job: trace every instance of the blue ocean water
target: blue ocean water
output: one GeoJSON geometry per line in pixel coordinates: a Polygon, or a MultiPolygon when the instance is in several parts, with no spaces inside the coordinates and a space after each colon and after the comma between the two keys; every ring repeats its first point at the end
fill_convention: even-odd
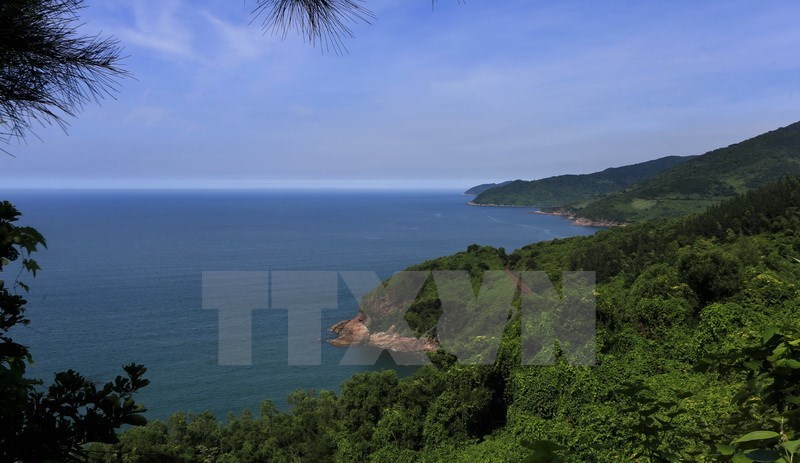
{"type": "Polygon", "coordinates": [[[341,284],[338,307],[324,311],[320,331],[322,365],[290,366],[287,360],[287,314],[285,310],[258,310],[253,314],[253,364],[249,366],[224,366],[217,363],[217,311],[201,309],[201,276],[203,271],[374,271],[383,279],[414,263],[463,250],[472,243],[505,247],[509,251],[535,241],[594,233],[597,229],[573,226],[559,217],[530,214],[526,208],[473,207],[466,205],[468,198],[456,192],[232,191],[137,191],[18,190],[2,194],[23,212],[22,224],[34,226],[45,235],[49,247],[36,257],[43,270],[30,284],[28,311],[31,325],[14,329],[14,337],[30,346],[35,362],[30,375],[50,381],[53,372],[73,368],[95,381],[106,381],[121,373],[121,365],[132,362],[146,364],[151,384],[139,394],[139,400],[149,408],[149,418],[164,418],[174,411],[211,411],[222,418],[226,413],[256,408],[263,399],[270,399],[283,408],[287,394],[298,388],[337,390],[340,383],[358,371],[392,366],[355,367],[337,365],[344,351],[323,342],[333,336],[326,328],[357,313],[357,302],[341,284]]]}

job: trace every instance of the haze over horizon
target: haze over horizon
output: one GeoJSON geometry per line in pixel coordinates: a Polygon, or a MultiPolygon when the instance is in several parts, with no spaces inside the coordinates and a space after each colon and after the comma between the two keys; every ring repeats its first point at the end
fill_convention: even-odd
{"type": "Polygon", "coordinates": [[[670,155],[697,155],[800,120],[797,77],[800,66],[800,8],[791,2],[716,1],[699,4],[683,1],[666,4],[627,2],[611,5],[585,1],[549,2],[438,2],[434,10],[428,0],[370,0],[365,3],[378,17],[371,25],[354,24],[355,38],[345,41],[349,54],[322,53],[291,33],[284,39],[263,34],[250,12],[254,4],[222,1],[89,0],[80,15],[87,33],[101,32],[117,37],[125,48],[125,67],[136,78],[121,80],[117,96],[72,118],[67,135],[57,127],[40,128],[23,143],[5,147],[17,157],[2,156],[0,182],[4,187],[344,187],[433,187],[465,189],[476,184],[520,178],[531,179],[567,173],[586,173],[670,155]]]}

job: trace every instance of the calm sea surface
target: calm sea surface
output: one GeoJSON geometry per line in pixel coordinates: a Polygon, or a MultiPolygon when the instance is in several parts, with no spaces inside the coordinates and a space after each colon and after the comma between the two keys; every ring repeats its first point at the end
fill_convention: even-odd
{"type": "Polygon", "coordinates": [[[15,338],[29,345],[36,363],[30,375],[50,380],[53,372],[74,368],[93,380],[106,381],[121,373],[121,365],[132,362],[146,364],[151,384],[138,395],[150,418],[164,418],[174,411],[211,411],[222,418],[227,412],[254,409],[266,398],[285,408],[285,396],[297,388],[337,390],[340,383],[358,371],[391,366],[359,367],[337,365],[344,351],[323,342],[332,337],[326,328],[357,313],[357,303],[341,283],[338,307],[324,310],[320,331],[322,366],[289,366],[287,359],[287,314],[285,310],[258,310],[253,313],[253,364],[249,366],[222,366],[217,364],[217,311],[201,309],[201,275],[203,271],[330,270],[375,271],[382,279],[412,264],[462,250],[473,243],[505,247],[509,252],[530,242],[594,233],[596,229],[573,226],[559,217],[529,214],[529,208],[467,207],[468,198],[457,193],[436,192],[120,191],[5,191],[1,199],[11,200],[24,214],[21,224],[34,226],[45,235],[49,247],[36,257],[44,270],[31,283],[28,310],[31,326],[14,329],[15,338]]]}

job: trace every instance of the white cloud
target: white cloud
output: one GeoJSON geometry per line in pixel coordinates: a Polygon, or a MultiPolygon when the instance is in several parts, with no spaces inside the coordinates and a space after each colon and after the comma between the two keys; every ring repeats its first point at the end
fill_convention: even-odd
{"type": "Polygon", "coordinates": [[[193,34],[189,27],[177,18],[177,13],[181,10],[186,10],[179,0],[166,1],[155,4],[147,3],[143,0],[136,0],[132,5],[134,23],[129,27],[120,28],[117,33],[123,42],[146,48],[152,49],[167,57],[173,58],[198,59],[198,55],[193,48],[193,34]]]}
{"type": "Polygon", "coordinates": [[[260,29],[247,23],[248,16],[246,7],[241,10],[241,23],[230,22],[207,10],[181,0],[158,1],[148,0],[137,0],[125,6],[131,10],[133,20],[131,24],[116,28],[115,32],[124,44],[137,46],[155,51],[160,58],[171,60],[179,59],[212,68],[236,66],[244,62],[258,59],[266,50],[270,41],[262,36],[260,29]]]}
{"type": "Polygon", "coordinates": [[[223,20],[207,11],[202,14],[215,31],[215,40],[219,46],[216,49],[216,63],[237,64],[244,61],[254,60],[260,57],[266,49],[266,39],[262,37],[257,28],[246,24],[240,25],[231,23],[223,20]]]}

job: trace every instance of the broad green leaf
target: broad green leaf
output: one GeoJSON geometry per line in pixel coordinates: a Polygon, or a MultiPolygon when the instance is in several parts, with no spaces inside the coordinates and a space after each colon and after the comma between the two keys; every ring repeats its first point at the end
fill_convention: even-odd
{"type": "Polygon", "coordinates": [[[795,440],[791,441],[788,441],[781,444],[783,448],[784,448],[791,454],[793,454],[797,452],[800,447],[800,440],[795,440]]]}
{"type": "Polygon", "coordinates": [[[780,345],[774,350],[773,351],[773,355],[776,359],[777,358],[784,354],[788,349],[789,348],[785,345],[780,345]]]}
{"type": "Polygon", "coordinates": [[[763,336],[763,343],[765,344],[769,341],[776,335],[781,331],[778,327],[773,326],[768,328],[765,332],[763,336]]]}
{"type": "Polygon", "coordinates": [[[792,359],[784,359],[777,362],[776,365],[781,366],[785,366],[794,369],[800,369],[800,361],[799,361],[792,359]]]}
{"type": "Polygon", "coordinates": [[[747,434],[737,439],[732,442],[734,444],[748,442],[753,441],[773,439],[779,437],[780,435],[773,431],[756,431],[747,434]]]}

